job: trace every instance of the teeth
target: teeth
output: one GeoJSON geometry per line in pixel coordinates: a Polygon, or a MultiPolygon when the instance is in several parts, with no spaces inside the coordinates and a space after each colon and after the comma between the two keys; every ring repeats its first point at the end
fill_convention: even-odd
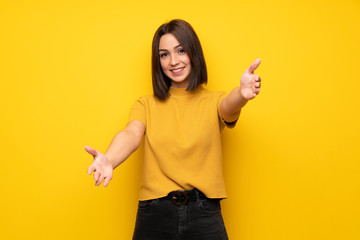
{"type": "Polygon", "coordinates": [[[173,70],[171,71],[176,73],[179,72],[184,68],[182,68],[173,70]]]}

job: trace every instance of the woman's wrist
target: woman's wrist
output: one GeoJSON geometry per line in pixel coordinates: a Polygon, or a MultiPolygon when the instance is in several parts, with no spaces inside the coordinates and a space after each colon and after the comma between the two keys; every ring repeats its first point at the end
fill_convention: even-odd
{"type": "Polygon", "coordinates": [[[115,169],[117,167],[114,160],[111,158],[110,154],[106,153],[104,155],[106,159],[107,164],[111,165],[112,169],[115,169]]]}

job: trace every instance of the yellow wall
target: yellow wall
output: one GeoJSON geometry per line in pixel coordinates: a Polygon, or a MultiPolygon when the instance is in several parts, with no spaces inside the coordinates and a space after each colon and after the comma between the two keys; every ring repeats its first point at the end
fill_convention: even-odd
{"type": "Polygon", "coordinates": [[[258,56],[263,60],[257,72],[263,79],[261,95],[246,106],[236,128],[223,132],[225,173],[229,198],[223,202],[223,213],[230,238],[243,240],[360,239],[360,208],[359,99],[360,4],[358,0],[328,1],[249,1],[78,1],[2,1],[0,3],[0,58],[1,102],[0,239],[131,239],[135,219],[141,150],[137,152],[123,165],[115,170],[115,176],[108,188],[95,187],[93,179],[85,173],[92,159],[82,148],[87,144],[104,152],[115,133],[125,125],[131,105],[139,96],[151,93],[150,58],[152,36],[159,25],[174,18],[183,18],[191,23],[200,37],[209,69],[209,89],[229,91],[238,84],[242,73],[258,56]]]}

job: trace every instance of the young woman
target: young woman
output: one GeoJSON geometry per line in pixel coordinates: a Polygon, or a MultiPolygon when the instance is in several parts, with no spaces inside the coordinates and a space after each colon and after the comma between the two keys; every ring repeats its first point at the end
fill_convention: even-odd
{"type": "Polygon", "coordinates": [[[136,101],[131,110],[129,120],[126,128],[117,133],[105,154],[87,146],[85,150],[95,157],[92,164],[88,169],[88,174],[94,173],[94,179],[98,187],[103,181],[106,188],[112,178],[113,170],[128,158],[140,145],[144,136],[144,155],[137,217],[133,240],[149,240],[196,239],[217,240],[228,239],[220,209],[220,200],[226,197],[222,168],[221,143],[220,132],[225,127],[234,127],[243,106],[260,92],[260,77],[254,74],[254,70],[260,65],[260,59],[256,60],[243,74],[240,81],[240,87],[236,87],[228,94],[206,90],[202,85],[207,82],[207,70],[200,42],[192,27],[185,21],[177,19],[161,25],[154,35],[152,47],[152,77],[154,94],[142,97],[136,101]]]}

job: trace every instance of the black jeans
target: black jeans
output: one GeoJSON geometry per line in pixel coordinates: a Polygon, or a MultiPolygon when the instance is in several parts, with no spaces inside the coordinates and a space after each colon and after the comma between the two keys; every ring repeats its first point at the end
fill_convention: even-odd
{"type": "Polygon", "coordinates": [[[228,238],[221,213],[220,200],[218,199],[200,198],[197,192],[197,197],[183,205],[176,205],[168,198],[163,198],[144,201],[140,201],[139,203],[133,240],[226,240],[228,238]]]}

